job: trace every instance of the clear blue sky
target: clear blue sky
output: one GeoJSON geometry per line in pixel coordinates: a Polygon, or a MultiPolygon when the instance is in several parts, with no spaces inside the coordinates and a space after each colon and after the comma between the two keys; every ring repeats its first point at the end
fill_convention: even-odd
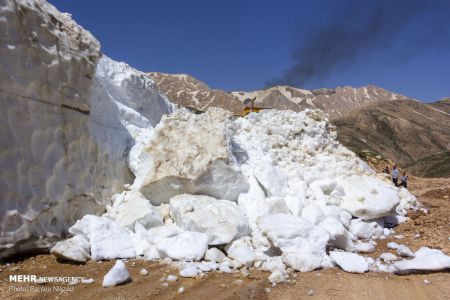
{"type": "MultiPolygon", "coordinates": [[[[212,87],[227,90],[250,90],[263,88],[267,83],[279,77],[296,63],[293,54],[296,49],[305,49],[299,59],[303,65],[309,60],[304,53],[333,53],[341,63],[327,67],[325,73],[293,85],[305,88],[333,87],[346,85],[357,86],[373,84],[428,102],[450,95],[450,28],[446,16],[450,20],[450,12],[442,8],[448,4],[438,0],[428,1],[428,6],[445,3],[440,7],[425,13],[419,8],[413,17],[395,14],[403,11],[402,4],[392,9],[385,5],[386,1],[377,3],[392,13],[391,19],[380,19],[386,27],[374,33],[367,31],[367,21],[376,10],[365,5],[371,1],[295,1],[256,1],[233,0],[221,1],[179,0],[155,1],[133,0],[126,1],[100,0],[49,0],[61,11],[70,13],[77,22],[92,33],[102,43],[102,51],[113,59],[126,62],[139,70],[172,73],[187,73],[203,81],[212,87]],[[333,37],[341,36],[329,33],[335,28],[340,29],[348,39],[347,31],[357,32],[362,28],[364,43],[356,42],[351,35],[349,40],[340,39],[332,41],[333,37]],[[324,32],[330,36],[318,51],[315,37],[324,32]]],[[[319,62],[324,61],[320,55],[311,55],[319,62]]]]}

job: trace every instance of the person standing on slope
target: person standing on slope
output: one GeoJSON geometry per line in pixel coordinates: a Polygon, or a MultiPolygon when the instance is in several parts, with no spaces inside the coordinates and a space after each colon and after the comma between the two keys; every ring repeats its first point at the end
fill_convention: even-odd
{"type": "Polygon", "coordinates": [[[398,180],[399,172],[397,168],[397,164],[394,164],[392,174],[392,180],[395,186],[398,186],[398,180]]]}
{"type": "Polygon", "coordinates": [[[406,189],[407,189],[407,187],[408,175],[407,177],[405,170],[403,173],[403,176],[400,177],[401,185],[402,186],[406,189]]]}

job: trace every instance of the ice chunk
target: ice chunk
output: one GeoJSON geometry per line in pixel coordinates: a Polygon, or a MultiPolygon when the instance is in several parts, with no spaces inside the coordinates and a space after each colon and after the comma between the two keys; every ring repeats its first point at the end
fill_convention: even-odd
{"type": "Polygon", "coordinates": [[[351,220],[349,229],[352,234],[359,238],[364,239],[368,239],[375,235],[375,236],[380,237],[383,232],[383,228],[379,226],[376,222],[367,222],[360,219],[355,219],[351,220]]]}
{"type": "Polygon", "coordinates": [[[110,219],[91,215],[86,215],[68,230],[69,232],[75,235],[81,235],[90,242],[91,256],[92,260],[97,260],[121,258],[128,258],[135,257],[136,255],[134,244],[130,236],[129,232],[110,219]]]}
{"type": "Polygon", "coordinates": [[[114,195],[113,200],[113,205],[108,207],[107,212],[105,216],[112,219],[122,226],[130,229],[134,228],[136,222],[140,223],[146,229],[163,225],[163,220],[160,212],[154,207],[150,203],[142,194],[137,191],[126,191],[121,194],[114,195]]]}
{"type": "Polygon", "coordinates": [[[399,245],[396,250],[397,250],[398,255],[399,255],[403,257],[414,257],[414,254],[407,246],[403,245],[399,245]]]}
{"type": "Polygon", "coordinates": [[[324,221],[325,217],[320,207],[314,204],[310,204],[310,205],[305,206],[302,211],[301,217],[306,220],[313,224],[318,225],[323,219],[324,221]]]}
{"type": "Polygon", "coordinates": [[[185,261],[199,260],[203,257],[207,249],[208,243],[208,237],[205,233],[192,232],[186,231],[174,236],[163,238],[159,243],[155,245],[161,257],[169,257],[175,260],[187,260],[185,261]]]}
{"type": "Polygon", "coordinates": [[[276,247],[280,248],[283,252],[283,261],[289,266],[295,269],[303,272],[312,270],[320,267],[323,257],[326,256],[325,249],[326,245],[330,238],[328,231],[305,220],[300,217],[284,214],[275,214],[262,217],[258,220],[257,224],[262,233],[268,237],[276,247]]]}
{"type": "Polygon", "coordinates": [[[239,207],[233,202],[226,200],[218,200],[212,197],[183,194],[170,199],[170,212],[173,219],[178,226],[185,230],[198,232],[202,232],[208,235],[210,245],[228,244],[235,239],[248,234],[249,229],[246,217],[239,207]]]}
{"type": "Polygon", "coordinates": [[[246,179],[237,166],[231,151],[230,140],[227,139],[227,119],[231,113],[218,108],[211,108],[202,114],[193,114],[181,109],[162,119],[161,123],[157,126],[139,158],[141,163],[136,171],[136,179],[133,186],[141,192],[155,205],[168,202],[173,196],[181,194],[197,194],[208,195],[216,198],[237,201],[239,194],[248,190],[248,185],[246,179]]]}
{"type": "Polygon", "coordinates": [[[448,269],[450,268],[450,256],[445,255],[443,252],[437,249],[432,249],[427,247],[423,247],[416,251],[413,259],[399,261],[394,264],[394,267],[398,269],[402,273],[407,273],[415,271],[438,271],[448,269]]]}
{"type": "Polygon", "coordinates": [[[363,273],[368,271],[369,265],[365,258],[359,255],[354,253],[344,252],[330,251],[330,256],[336,263],[340,268],[347,272],[356,273],[363,273]]]}
{"type": "Polygon", "coordinates": [[[283,274],[280,270],[276,269],[271,274],[268,279],[272,284],[275,283],[275,284],[279,283],[284,282],[285,279],[283,274]]]}
{"type": "Polygon", "coordinates": [[[216,248],[213,247],[213,248],[208,249],[205,254],[204,259],[208,261],[220,263],[224,261],[226,258],[225,254],[220,250],[216,248]]]}
{"type": "Polygon", "coordinates": [[[345,194],[342,198],[342,202],[340,203],[340,207],[350,212],[353,216],[365,219],[372,219],[390,215],[394,212],[397,205],[399,204],[400,200],[397,189],[391,185],[374,177],[364,176],[351,176],[353,177],[342,178],[338,178],[338,185],[342,187],[345,194]]]}
{"type": "Polygon", "coordinates": [[[200,272],[200,271],[195,264],[192,263],[187,265],[179,272],[180,276],[185,277],[193,277],[197,276],[200,272]]]}
{"type": "Polygon", "coordinates": [[[235,241],[225,247],[225,251],[226,251],[228,256],[236,261],[241,264],[249,267],[253,265],[255,259],[255,255],[253,247],[251,243],[251,239],[248,237],[243,237],[235,241]]]}
{"type": "Polygon", "coordinates": [[[368,243],[361,242],[357,242],[355,246],[355,250],[360,253],[371,253],[375,251],[375,245],[372,243],[366,242],[368,243]]]}
{"type": "Polygon", "coordinates": [[[348,251],[354,251],[354,245],[350,236],[348,232],[344,227],[339,221],[332,217],[328,217],[318,225],[325,229],[330,233],[331,237],[331,243],[336,247],[343,250],[348,251]]]}
{"type": "Polygon", "coordinates": [[[59,242],[51,249],[51,253],[57,257],[63,259],[78,262],[85,262],[90,259],[90,246],[88,241],[81,235],[77,235],[69,239],[59,242]]]}
{"type": "Polygon", "coordinates": [[[130,275],[126,267],[125,263],[121,260],[117,260],[115,264],[104,277],[103,281],[102,286],[107,288],[121,284],[130,281],[131,279],[130,275]]]}
{"type": "Polygon", "coordinates": [[[386,252],[388,253],[383,253],[378,257],[382,260],[387,263],[392,263],[392,262],[397,260],[398,259],[396,255],[386,252]]]}

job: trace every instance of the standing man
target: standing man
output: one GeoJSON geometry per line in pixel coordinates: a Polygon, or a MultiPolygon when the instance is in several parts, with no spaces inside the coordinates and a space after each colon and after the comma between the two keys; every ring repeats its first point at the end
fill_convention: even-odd
{"type": "Polygon", "coordinates": [[[406,190],[407,188],[408,175],[407,177],[405,170],[403,173],[403,176],[400,177],[401,184],[406,190]]]}
{"type": "Polygon", "coordinates": [[[395,186],[398,186],[398,182],[399,172],[397,168],[397,164],[394,164],[392,174],[392,180],[395,186]]]}

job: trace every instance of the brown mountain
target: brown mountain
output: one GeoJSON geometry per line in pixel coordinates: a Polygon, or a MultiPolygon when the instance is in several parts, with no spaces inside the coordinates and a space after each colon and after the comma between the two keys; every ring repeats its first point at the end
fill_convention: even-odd
{"type": "Polygon", "coordinates": [[[407,99],[407,97],[397,94],[375,86],[370,85],[365,87],[355,88],[347,86],[334,89],[305,90],[286,86],[278,86],[263,90],[248,92],[241,91],[233,92],[228,92],[208,87],[204,82],[200,81],[189,75],[183,74],[169,74],[153,72],[146,74],[153,79],[160,90],[173,102],[185,106],[194,108],[200,110],[204,110],[209,107],[220,107],[236,113],[241,112],[243,107],[242,102],[247,98],[251,98],[256,97],[255,104],[260,107],[300,111],[306,108],[318,108],[326,112],[332,118],[344,115],[349,111],[357,107],[361,107],[367,103],[382,100],[388,100],[407,99]]]}

